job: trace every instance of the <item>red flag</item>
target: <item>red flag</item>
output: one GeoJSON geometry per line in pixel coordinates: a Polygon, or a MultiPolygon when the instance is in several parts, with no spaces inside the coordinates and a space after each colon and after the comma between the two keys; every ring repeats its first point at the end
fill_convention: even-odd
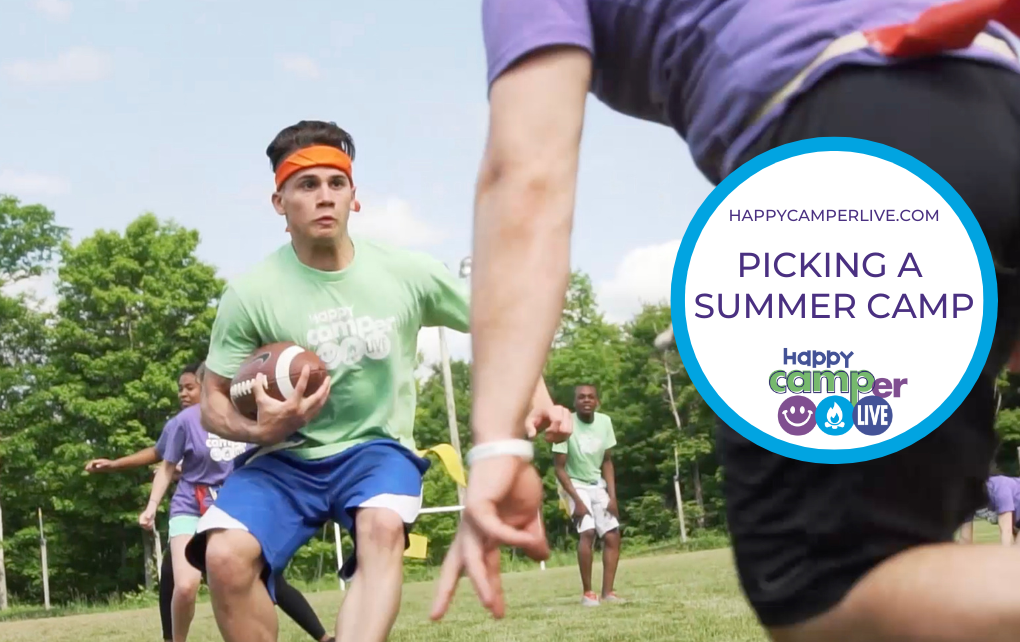
{"type": "Polygon", "coordinates": [[[945,51],[969,47],[977,35],[984,30],[991,20],[998,21],[1016,34],[1020,28],[1020,0],[958,0],[926,9],[914,22],[884,27],[864,32],[870,43],[883,54],[893,57],[911,57],[931,55],[945,51]]]}

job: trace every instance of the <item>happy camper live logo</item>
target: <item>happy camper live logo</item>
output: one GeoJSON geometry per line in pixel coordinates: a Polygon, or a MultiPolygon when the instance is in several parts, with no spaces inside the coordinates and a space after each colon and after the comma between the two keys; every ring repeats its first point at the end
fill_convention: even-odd
{"type": "Polygon", "coordinates": [[[783,367],[769,374],[768,385],[772,391],[783,396],[777,415],[778,424],[785,433],[795,437],[807,435],[816,428],[826,435],[838,437],[854,429],[867,436],[879,436],[888,430],[893,420],[893,410],[888,398],[898,399],[907,392],[908,377],[878,377],[867,369],[854,369],[851,365],[855,352],[809,350],[796,352],[783,349],[783,367]],[[850,396],[849,401],[838,393],[850,396]]]}
{"type": "Polygon", "coordinates": [[[730,173],[700,206],[685,230],[673,269],[671,299],[677,347],[692,384],[724,424],[757,445],[782,456],[815,463],[844,464],[879,458],[906,448],[937,428],[956,410],[979,379],[995,330],[998,303],[995,269],[983,232],[962,198],[931,169],[896,149],[857,139],[821,138],[787,144],[759,155],[730,173]],[[897,215],[860,216],[871,211],[897,215]]]}

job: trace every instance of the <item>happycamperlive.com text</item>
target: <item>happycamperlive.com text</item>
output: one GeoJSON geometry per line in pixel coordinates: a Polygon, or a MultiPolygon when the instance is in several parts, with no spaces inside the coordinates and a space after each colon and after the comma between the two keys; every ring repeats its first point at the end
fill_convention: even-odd
{"type": "Polygon", "coordinates": [[[767,222],[771,221],[796,222],[920,222],[938,221],[939,210],[905,209],[897,211],[892,209],[748,209],[730,209],[729,220],[735,222],[767,222]]]}

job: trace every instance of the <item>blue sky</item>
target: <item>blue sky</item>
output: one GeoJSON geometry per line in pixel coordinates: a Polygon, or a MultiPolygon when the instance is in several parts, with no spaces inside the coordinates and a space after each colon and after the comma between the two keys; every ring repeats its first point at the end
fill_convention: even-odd
{"type": "MultiPolygon", "coordinates": [[[[287,240],[283,223],[270,206],[272,176],[264,150],[278,130],[303,118],[333,120],[352,133],[358,147],[354,173],[363,207],[352,224],[352,230],[432,253],[454,266],[469,252],[474,181],[484,142],[487,110],[479,0],[348,2],[305,0],[289,4],[250,0],[3,0],[0,17],[5,33],[0,54],[0,191],[51,207],[77,240],[99,228],[120,229],[144,210],[201,231],[200,255],[229,279],[287,240]]],[[[670,129],[625,118],[590,100],[583,145],[572,263],[592,275],[611,317],[626,318],[643,300],[666,298],[674,254],[688,222],[712,187],[694,167],[684,143],[670,129]]]]}

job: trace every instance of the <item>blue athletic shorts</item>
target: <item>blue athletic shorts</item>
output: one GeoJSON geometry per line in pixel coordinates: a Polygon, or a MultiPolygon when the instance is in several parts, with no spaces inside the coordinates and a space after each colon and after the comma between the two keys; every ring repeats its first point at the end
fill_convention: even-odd
{"type": "MultiPolygon", "coordinates": [[[[285,568],[294,554],[329,520],[333,520],[354,535],[355,514],[359,508],[389,508],[401,516],[407,528],[416,520],[422,504],[422,478],[431,463],[393,440],[376,440],[350,448],[334,456],[319,460],[304,460],[282,450],[253,458],[228,476],[215,501],[199,522],[195,536],[189,544],[186,555],[191,564],[204,572],[207,531],[222,529],[239,529],[249,531],[260,544],[266,567],[262,576],[275,603],[274,575],[285,568]]],[[[341,576],[350,580],[356,568],[356,550],[344,561],[341,576]]]]}

